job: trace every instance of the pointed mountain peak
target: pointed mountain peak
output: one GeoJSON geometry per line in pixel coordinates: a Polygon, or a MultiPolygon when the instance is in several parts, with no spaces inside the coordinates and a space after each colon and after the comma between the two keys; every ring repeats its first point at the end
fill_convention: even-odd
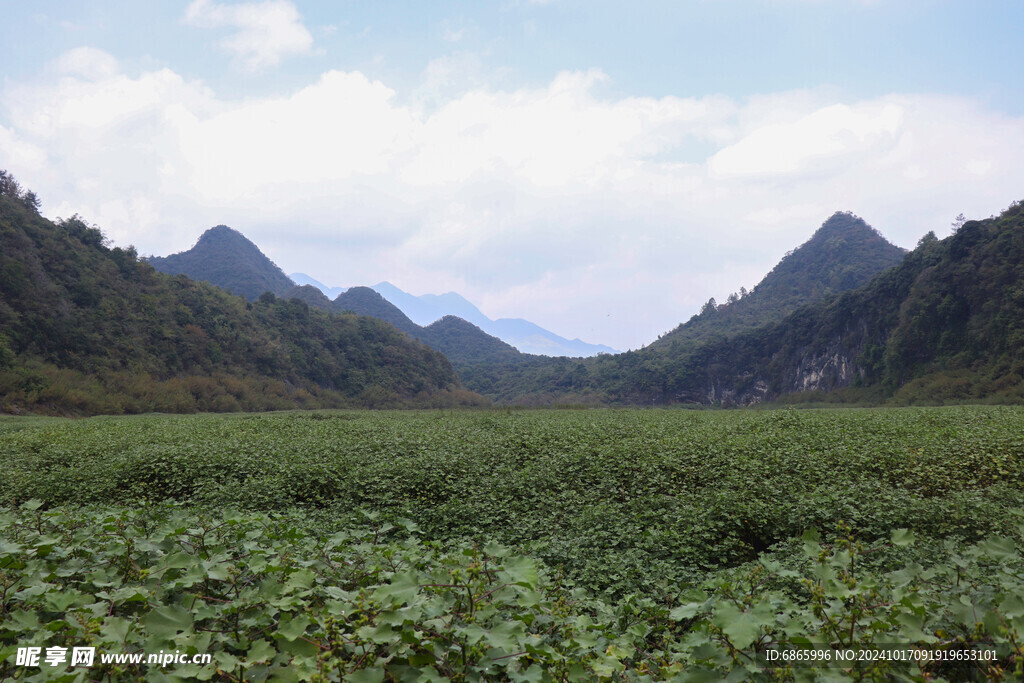
{"type": "Polygon", "coordinates": [[[887,242],[881,234],[862,219],[851,212],[839,211],[830,216],[816,231],[808,242],[847,237],[869,238],[880,239],[887,242]]]}
{"type": "Polygon", "coordinates": [[[355,286],[348,289],[334,300],[332,306],[335,311],[342,312],[349,312],[361,315],[374,317],[389,323],[400,330],[414,336],[418,333],[419,327],[412,321],[398,308],[373,289],[363,286],[355,286]]]}
{"type": "Polygon", "coordinates": [[[183,274],[195,280],[203,280],[253,301],[267,290],[279,296],[295,285],[252,241],[238,231],[224,225],[219,225],[205,231],[190,250],[165,257],[154,257],[148,260],[156,270],[171,274],[183,274]]]}
{"type": "Polygon", "coordinates": [[[661,338],[653,345],[664,347],[673,341],[698,340],[715,334],[728,336],[752,329],[781,319],[801,306],[838,293],[863,286],[878,273],[899,263],[905,255],[905,250],[891,243],[862,219],[849,212],[837,212],[827,219],[806,242],[785,255],[754,289],[740,297],[732,295],[728,304],[713,305],[710,300],[700,314],[661,338]]]}
{"type": "Polygon", "coordinates": [[[806,242],[787,254],[755,289],[770,285],[777,279],[791,280],[784,285],[791,288],[794,284],[811,285],[811,291],[824,287],[832,293],[861,286],[875,273],[900,261],[905,253],[904,249],[894,245],[861,218],[850,212],[837,212],[825,221],[806,242]],[[803,283],[793,282],[797,280],[806,279],[803,283]]]}
{"type": "Polygon", "coordinates": [[[215,248],[227,245],[241,246],[247,248],[259,250],[255,243],[248,239],[240,232],[226,225],[217,225],[206,230],[197,241],[193,249],[200,248],[215,248]]]}

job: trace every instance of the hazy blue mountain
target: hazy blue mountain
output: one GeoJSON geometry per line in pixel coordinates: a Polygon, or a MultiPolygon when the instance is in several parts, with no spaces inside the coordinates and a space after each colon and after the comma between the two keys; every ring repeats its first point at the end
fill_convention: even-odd
{"type": "Polygon", "coordinates": [[[569,340],[524,319],[503,318],[491,320],[474,305],[459,294],[452,292],[439,295],[430,294],[414,296],[387,282],[382,282],[372,287],[406,314],[412,321],[424,326],[445,316],[453,315],[471,323],[487,333],[504,341],[524,353],[551,356],[587,357],[603,353],[616,353],[615,349],[604,345],[592,344],[576,339],[569,340]]]}
{"type": "MultiPolygon", "coordinates": [[[[443,317],[446,313],[433,302],[410,294],[385,281],[372,286],[371,288],[400,309],[417,325],[426,326],[443,317]]],[[[480,324],[478,319],[486,317],[467,301],[470,309],[468,317],[462,314],[458,316],[476,325],[480,324]]]]}
{"type": "MultiPolygon", "coordinates": [[[[577,338],[569,340],[545,329],[525,319],[511,318],[490,319],[472,303],[457,293],[413,295],[386,281],[369,287],[399,309],[413,323],[421,327],[426,327],[447,316],[454,316],[470,323],[489,335],[494,336],[524,353],[549,356],[588,357],[603,353],[618,353],[615,349],[604,345],[587,343],[577,338]]],[[[313,285],[329,296],[337,297],[333,292],[345,292],[343,288],[329,287],[302,273],[293,273],[291,277],[296,283],[313,285]]],[[[385,316],[379,314],[375,316],[387,320],[385,316]]]]}
{"type": "Polygon", "coordinates": [[[292,273],[288,275],[294,283],[298,285],[310,285],[318,289],[331,300],[335,299],[340,295],[346,291],[346,288],[340,287],[330,287],[303,273],[292,273]]]}

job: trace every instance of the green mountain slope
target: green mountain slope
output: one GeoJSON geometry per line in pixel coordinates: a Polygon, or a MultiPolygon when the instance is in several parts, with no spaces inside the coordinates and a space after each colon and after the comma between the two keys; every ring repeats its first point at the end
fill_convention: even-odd
{"type": "Polygon", "coordinates": [[[218,226],[205,232],[191,250],[166,257],[153,257],[148,260],[159,271],[174,274],[184,274],[244,296],[252,301],[268,290],[285,299],[296,299],[315,309],[373,317],[445,354],[455,366],[460,367],[468,363],[504,362],[521,355],[512,347],[469,323],[440,320],[426,327],[415,324],[397,307],[371,288],[358,286],[350,288],[331,301],[316,288],[310,285],[297,286],[243,234],[225,226],[218,226]]]}
{"type": "Polygon", "coordinates": [[[302,301],[312,308],[316,308],[325,311],[334,311],[332,301],[317,288],[311,285],[296,285],[284,291],[280,296],[285,299],[297,299],[302,301]]]}
{"type": "Polygon", "coordinates": [[[517,360],[527,356],[509,344],[485,332],[475,325],[459,317],[448,315],[421,329],[417,338],[442,353],[451,360],[457,371],[462,367],[480,363],[499,363],[517,360]]]}
{"type": "Polygon", "coordinates": [[[848,213],[835,213],[805,243],[785,256],[765,278],[750,292],[719,305],[709,301],[702,312],[642,350],[578,360],[525,357],[504,362],[500,367],[477,365],[457,367],[465,385],[497,401],[522,403],[576,402],[630,404],[713,403],[722,401],[715,387],[704,387],[698,380],[724,363],[719,358],[737,337],[756,332],[778,322],[810,302],[828,300],[836,294],[867,283],[871,277],[900,262],[906,252],[893,245],[861,219],[848,213]]]}
{"type": "Polygon", "coordinates": [[[906,251],[892,244],[860,218],[845,212],[838,212],[824,222],[809,240],[785,256],[752,290],[741,297],[731,296],[728,302],[718,306],[712,301],[696,316],[650,345],[654,349],[668,349],[706,340],[718,335],[727,336],[775,322],[804,305],[865,285],[874,275],[901,262],[906,251]]]}
{"type": "Polygon", "coordinates": [[[423,328],[415,324],[399,309],[370,287],[358,286],[350,288],[335,299],[332,303],[332,308],[339,312],[347,312],[374,317],[390,324],[399,330],[415,338],[419,336],[423,328]]]}
{"type": "Polygon", "coordinates": [[[746,404],[796,393],[826,400],[865,397],[899,403],[937,403],[968,400],[1021,401],[1024,394],[1024,209],[1016,203],[997,218],[966,223],[957,233],[940,241],[930,232],[897,267],[881,272],[864,287],[801,308],[778,323],[705,345],[693,353],[672,358],[640,357],[640,366],[647,377],[634,376],[628,389],[633,395],[660,402],[682,402],[712,404],[746,404]],[[843,391],[831,397],[827,392],[843,391]]]}
{"type": "Polygon", "coordinates": [[[455,316],[446,316],[425,327],[420,326],[413,322],[398,308],[373,289],[359,286],[350,288],[335,299],[331,306],[338,311],[347,311],[374,317],[389,323],[399,330],[441,352],[448,358],[458,372],[461,368],[476,364],[498,364],[517,360],[526,356],[507,343],[486,333],[473,324],[455,316]]]}
{"type": "Polygon", "coordinates": [[[279,409],[301,407],[396,404],[411,401],[426,405],[474,399],[460,388],[452,367],[442,355],[373,318],[324,313],[296,300],[281,300],[268,293],[251,303],[206,283],[158,273],[130,249],[108,248],[100,231],[75,217],[57,224],[43,218],[17,197],[0,197],[0,412],[28,411],[80,414],[162,411],[169,412],[279,409]]]}
{"type": "Polygon", "coordinates": [[[147,260],[158,271],[169,274],[183,274],[194,280],[206,281],[253,301],[267,290],[279,296],[295,285],[281,269],[262,253],[258,247],[240,233],[224,225],[219,225],[206,231],[190,250],[164,257],[151,257],[147,260]]]}

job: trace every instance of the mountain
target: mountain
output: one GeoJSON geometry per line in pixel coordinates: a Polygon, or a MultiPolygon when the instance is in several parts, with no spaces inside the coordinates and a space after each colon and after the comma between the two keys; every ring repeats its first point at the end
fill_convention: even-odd
{"type": "Polygon", "coordinates": [[[485,332],[471,323],[456,316],[448,315],[438,320],[423,329],[419,338],[431,347],[441,352],[452,361],[456,369],[472,364],[481,363],[490,363],[515,362],[524,355],[507,343],[485,332]]]}
{"type": "MultiPolygon", "coordinates": [[[[772,331],[775,365],[765,369],[763,380],[774,394],[812,391],[823,392],[850,387],[874,388],[898,404],[982,399],[1024,401],[1024,204],[1014,203],[998,217],[965,223],[956,233],[940,241],[930,232],[898,267],[881,274],[866,287],[843,295],[772,331]]],[[[746,364],[760,362],[754,356],[746,364]]]]}
{"type": "Polygon", "coordinates": [[[588,357],[600,354],[614,354],[619,352],[613,348],[605,345],[588,343],[576,338],[569,340],[526,320],[517,318],[498,318],[481,328],[496,337],[505,340],[524,353],[547,356],[588,357]]]}
{"type": "Polygon", "coordinates": [[[755,346],[766,329],[814,302],[829,301],[839,293],[867,283],[870,278],[900,262],[906,252],[890,243],[861,219],[848,213],[837,213],[827,220],[805,243],[785,256],[752,291],[720,305],[710,300],[701,313],[641,350],[586,359],[579,363],[546,363],[538,361],[510,363],[500,368],[460,367],[458,373],[467,386],[497,401],[539,403],[566,401],[633,404],[720,403],[732,388],[704,380],[733,367],[725,358],[731,354],[738,339],[746,339],[755,346]]]}
{"type": "Polygon", "coordinates": [[[621,393],[643,402],[744,405],[767,400],[886,401],[896,405],[971,401],[1024,402],[1024,239],[1024,206],[1016,202],[998,217],[965,223],[955,234],[940,240],[931,232],[899,264],[876,275],[866,285],[803,306],[779,321],[727,338],[718,338],[684,354],[637,354],[621,393]]]}
{"type": "Polygon", "coordinates": [[[600,353],[617,353],[613,348],[603,345],[586,343],[578,339],[569,340],[526,320],[505,318],[493,320],[484,315],[477,307],[457,293],[451,292],[440,295],[429,294],[418,296],[411,295],[387,282],[382,282],[371,287],[400,309],[413,321],[420,325],[426,325],[447,315],[454,315],[475,325],[485,332],[506,342],[524,353],[539,355],[579,357],[596,355],[600,353]]]}
{"type": "Polygon", "coordinates": [[[296,284],[283,292],[280,298],[287,299],[296,299],[302,301],[308,306],[325,311],[334,311],[333,303],[321,290],[314,286],[310,285],[300,285],[296,284]]]}
{"type": "Polygon", "coordinates": [[[224,225],[219,225],[206,231],[190,250],[164,257],[151,257],[147,260],[158,271],[169,274],[184,274],[192,279],[209,282],[252,301],[268,291],[280,296],[295,284],[284,274],[282,270],[261,252],[258,247],[240,233],[224,225]]]}
{"type": "Polygon", "coordinates": [[[377,318],[384,321],[445,355],[456,369],[475,363],[500,363],[514,361],[523,355],[513,347],[493,336],[489,335],[473,324],[456,316],[445,316],[425,327],[421,327],[409,319],[405,314],[376,291],[367,287],[351,287],[331,303],[335,310],[352,312],[377,318]]]}
{"type": "Polygon", "coordinates": [[[706,304],[700,314],[659,338],[648,348],[663,349],[689,344],[721,335],[729,336],[776,321],[808,303],[863,286],[876,274],[899,263],[906,254],[905,250],[892,244],[862,219],[847,212],[837,212],[823,223],[808,241],[789,253],[748,293],[730,296],[729,301],[717,305],[713,299],[706,304]]]}
{"type": "Polygon", "coordinates": [[[361,315],[370,316],[386,322],[415,338],[420,334],[421,328],[410,320],[404,313],[371,288],[359,286],[350,288],[340,295],[333,301],[332,306],[336,311],[343,312],[347,311],[361,315]]]}
{"type": "Polygon", "coordinates": [[[0,412],[40,412],[62,414],[219,411],[390,405],[449,405],[480,400],[462,389],[450,364],[441,354],[373,318],[325,313],[297,300],[284,300],[266,292],[251,304],[210,284],[157,272],[132,249],[109,248],[101,231],[76,217],[55,223],[45,219],[22,196],[0,195],[0,412]]]}
{"type": "Polygon", "coordinates": [[[309,285],[315,287],[332,300],[346,291],[346,288],[336,287],[329,287],[309,276],[303,273],[290,273],[289,278],[298,285],[309,285]]]}
{"type": "MultiPolygon", "coordinates": [[[[490,319],[473,304],[457,293],[413,295],[406,292],[388,282],[384,281],[370,287],[399,310],[409,322],[421,327],[426,327],[447,316],[455,316],[470,323],[489,335],[497,338],[514,347],[523,353],[550,356],[584,357],[605,353],[616,353],[615,349],[604,345],[587,343],[579,339],[566,339],[524,319],[503,318],[495,320],[490,319]]],[[[290,276],[296,283],[313,285],[327,296],[338,296],[347,290],[329,287],[302,273],[294,273],[290,276]]],[[[378,303],[372,303],[373,308],[383,310],[378,303]]],[[[393,318],[395,312],[389,311],[387,315],[393,318]]],[[[364,300],[364,304],[371,304],[370,300],[364,300]]],[[[376,316],[390,321],[388,317],[376,316]]]]}
{"type": "MultiPolygon", "coordinates": [[[[442,349],[454,365],[460,367],[469,362],[500,362],[519,355],[518,351],[469,323],[461,324],[443,318],[424,328],[411,320],[399,309],[370,287],[352,287],[344,290],[332,301],[324,293],[324,285],[298,273],[309,284],[297,284],[282,274],[281,269],[263,254],[258,247],[238,232],[225,226],[218,226],[205,232],[190,251],[166,257],[152,257],[148,261],[159,270],[203,280],[226,290],[242,294],[254,301],[268,291],[285,299],[295,299],[314,309],[331,312],[371,317],[389,324],[394,328],[434,349],[442,349]]],[[[465,302],[479,317],[483,317],[471,304],[465,302]]]]}

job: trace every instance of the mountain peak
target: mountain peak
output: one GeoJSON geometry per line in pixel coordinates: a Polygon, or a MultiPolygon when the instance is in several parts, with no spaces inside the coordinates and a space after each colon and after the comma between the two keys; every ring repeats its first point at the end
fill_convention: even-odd
{"type": "Polygon", "coordinates": [[[414,337],[419,333],[419,327],[412,321],[397,307],[371,288],[363,286],[357,286],[349,288],[335,299],[332,305],[334,310],[340,312],[348,312],[380,319],[391,324],[396,328],[414,337]]]}
{"type": "Polygon", "coordinates": [[[880,233],[860,217],[848,211],[838,211],[831,216],[817,229],[808,242],[818,241],[845,237],[856,236],[860,238],[872,238],[887,241],[880,233]]]}
{"type": "Polygon", "coordinates": [[[862,219],[850,212],[836,212],[823,223],[806,242],[786,254],[752,291],[741,297],[730,296],[730,303],[722,305],[706,305],[702,313],[661,338],[654,346],[665,347],[672,342],[696,341],[715,335],[729,336],[779,320],[803,305],[826,298],[830,295],[864,286],[874,275],[900,262],[906,251],[892,244],[862,219]]]}
{"type": "Polygon", "coordinates": [[[280,296],[295,284],[251,241],[240,232],[225,225],[218,225],[205,231],[190,250],[165,257],[150,257],[149,262],[156,270],[170,274],[183,274],[195,280],[203,280],[253,301],[267,290],[280,296]]]}
{"type": "Polygon", "coordinates": [[[228,238],[236,239],[249,244],[254,244],[240,232],[226,225],[221,224],[210,228],[203,233],[196,244],[206,241],[228,238]]]}
{"type": "Polygon", "coordinates": [[[887,241],[876,229],[851,212],[836,212],[823,223],[806,242],[787,254],[757,286],[754,291],[769,289],[792,292],[805,292],[811,299],[818,298],[823,294],[834,293],[862,286],[876,273],[899,262],[907,252],[887,241]]]}

